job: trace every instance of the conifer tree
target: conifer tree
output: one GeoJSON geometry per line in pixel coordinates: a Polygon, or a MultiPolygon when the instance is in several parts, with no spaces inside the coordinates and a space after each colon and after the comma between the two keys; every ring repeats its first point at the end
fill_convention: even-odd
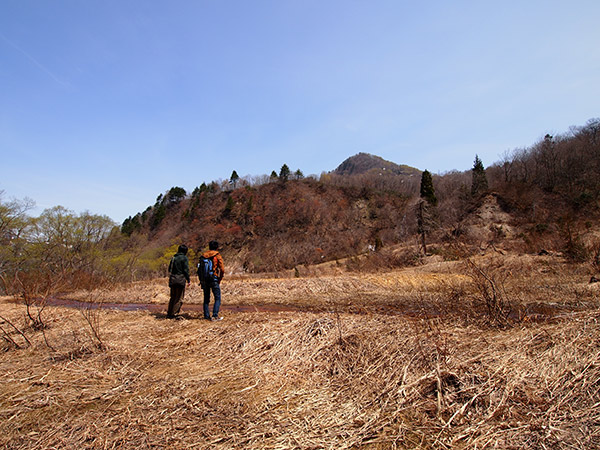
{"type": "Polygon", "coordinates": [[[128,236],[131,236],[133,232],[141,230],[140,215],[139,213],[132,217],[130,216],[126,219],[124,221],[121,227],[121,233],[128,236]]]}
{"type": "Polygon", "coordinates": [[[224,211],[223,210],[223,215],[225,218],[229,218],[230,217],[235,204],[234,200],[230,195],[227,199],[226,205],[224,211]]]}
{"type": "Polygon", "coordinates": [[[232,184],[234,189],[236,189],[237,183],[239,179],[239,177],[235,169],[233,171],[230,178],[230,184],[232,184]]]}
{"type": "Polygon", "coordinates": [[[286,181],[288,180],[290,174],[290,170],[287,164],[283,164],[283,165],[280,170],[279,177],[280,180],[285,182],[286,181]]]}
{"type": "Polygon", "coordinates": [[[438,201],[435,192],[431,173],[426,169],[422,174],[420,189],[420,197],[427,201],[431,206],[436,206],[438,201]]]}
{"type": "Polygon", "coordinates": [[[485,192],[488,188],[488,184],[485,169],[482,162],[480,158],[476,154],[474,164],[472,170],[472,180],[471,195],[474,197],[479,195],[485,192]]]}
{"type": "Polygon", "coordinates": [[[153,209],[153,214],[150,223],[150,230],[154,230],[159,227],[163,220],[166,216],[166,210],[165,205],[161,203],[153,209]]]}
{"type": "Polygon", "coordinates": [[[168,206],[179,203],[186,195],[186,190],[180,187],[172,187],[168,192],[166,196],[167,207],[168,206]]]}
{"type": "Polygon", "coordinates": [[[417,204],[417,230],[420,237],[420,244],[424,254],[427,255],[426,235],[430,233],[430,231],[436,227],[436,216],[437,218],[436,206],[438,201],[435,192],[431,173],[426,169],[422,174],[420,189],[420,196],[422,200],[417,204]]]}

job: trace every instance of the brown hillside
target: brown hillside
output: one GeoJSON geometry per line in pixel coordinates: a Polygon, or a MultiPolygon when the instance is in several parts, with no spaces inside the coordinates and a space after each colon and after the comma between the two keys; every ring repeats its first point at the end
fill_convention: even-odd
{"type": "Polygon", "coordinates": [[[246,187],[227,192],[204,190],[165,208],[165,219],[153,227],[152,215],[144,218],[142,231],[148,233],[150,241],[166,243],[176,238],[187,242],[192,248],[202,249],[210,239],[218,239],[223,245],[225,254],[245,271],[271,271],[292,268],[299,265],[312,264],[363,253],[379,239],[389,243],[397,242],[408,229],[402,218],[406,214],[407,198],[398,193],[329,185],[308,179],[298,181],[276,182],[254,187],[246,187]]]}
{"type": "Polygon", "coordinates": [[[472,171],[455,171],[432,177],[437,203],[425,211],[424,226],[419,229],[417,213],[420,202],[420,172],[416,169],[395,164],[373,155],[362,153],[347,159],[333,172],[324,174],[318,179],[263,180],[263,184],[240,183],[233,189],[228,183],[202,185],[190,194],[179,188],[173,188],[159,197],[156,204],[124,222],[122,232],[129,240],[129,248],[160,249],[185,241],[196,251],[202,249],[210,239],[218,239],[223,245],[223,252],[236,270],[248,272],[275,271],[363,255],[370,249],[384,249],[399,245],[408,250],[397,262],[380,255],[375,267],[415,261],[426,244],[451,257],[452,250],[438,250],[458,240],[473,250],[493,244],[514,250],[536,253],[542,250],[565,252],[579,261],[598,257],[595,222],[599,215],[600,185],[600,120],[592,119],[584,127],[573,127],[566,135],[548,136],[528,148],[516,150],[501,161],[483,170],[486,180],[481,191],[473,190],[472,171]]]}
{"type": "Polygon", "coordinates": [[[373,172],[380,174],[411,175],[420,175],[421,171],[415,168],[405,165],[400,165],[386,160],[378,156],[362,152],[343,161],[333,172],[335,175],[358,175],[373,172]]]}

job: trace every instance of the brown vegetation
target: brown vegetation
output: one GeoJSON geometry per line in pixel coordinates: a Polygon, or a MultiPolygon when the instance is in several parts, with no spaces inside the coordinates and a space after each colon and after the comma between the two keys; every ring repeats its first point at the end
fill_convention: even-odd
{"type": "Polygon", "coordinates": [[[67,448],[324,448],[369,449],[598,448],[600,444],[600,331],[598,326],[600,247],[599,215],[600,127],[597,119],[562,136],[547,136],[529,149],[519,150],[486,170],[477,156],[473,170],[434,176],[426,198],[415,177],[367,170],[354,175],[324,174],[320,180],[277,176],[254,186],[236,179],[232,190],[216,183],[200,186],[190,196],[182,188],[172,188],[145,212],[127,220],[119,233],[108,218],[53,208],[37,219],[25,217],[26,203],[0,203],[0,289],[12,297],[3,297],[0,318],[0,445],[8,449],[67,448]],[[190,257],[216,236],[222,243],[229,272],[222,286],[226,321],[215,323],[201,320],[201,290],[194,285],[185,293],[183,321],[166,320],[164,312],[104,310],[102,304],[146,303],[166,306],[167,290],[164,274],[165,264],[181,240],[191,245],[190,257]],[[80,310],[55,305],[56,297],[80,300],[80,310]]]}
{"type": "MultiPolygon", "coordinates": [[[[315,278],[240,278],[224,281],[224,304],[240,303],[257,306],[257,312],[227,313],[224,322],[201,321],[201,313],[187,313],[184,321],[165,320],[163,313],[96,310],[104,348],[99,347],[82,314],[73,309],[46,307],[48,349],[40,332],[27,326],[22,305],[3,301],[2,329],[19,347],[4,338],[4,351],[0,357],[0,445],[7,449],[46,448],[271,448],[422,449],[445,448],[477,449],[486,448],[598,448],[600,435],[598,284],[588,284],[591,267],[571,264],[556,256],[522,257],[492,253],[472,260],[482,272],[503,285],[505,299],[514,312],[503,325],[492,320],[478,282],[464,262],[441,262],[434,256],[426,266],[377,274],[333,274],[315,278]],[[307,312],[260,312],[261,304],[282,302],[306,308],[307,312]],[[22,335],[9,328],[8,321],[22,331],[22,335]]],[[[156,284],[138,284],[141,301],[150,302],[167,289],[163,279],[156,284]]],[[[89,295],[96,301],[113,301],[132,292],[128,288],[89,295]]],[[[199,302],[199,291],[191,289],[185,304],[199,302]]]]}
{"type": "MultiPolygon", "coordinates": [[[[322,174],[320,178],[292,179],[270,178],[254,184],[236,178],[235,182],[203,184],[188,195],[182,188],[173,188],[158,198],[155,205],[125,221],[122,228],[129,241],[128,248],[162,248],[184,241],[197,251],[215,237],[224,244],[223,254],[241,273],[275,271],[360,255],[372,247],[383,248],[398,245],[413,244],[419,227],[419,170],[398,165],[369,154],[361,153],[345,161],[334,172],[322,174]]],[[[548,136],[530,147],[507,153],[502,160],[485,169],[477,156],[474,170],[439,174],[433,177],[436,203],[427,213],[427,236],[421,233],[423,251],[432,243],[440,243],[459,237],[465,242],[464,230],[492,197],[496,207],[506,216],[501,228],[491,229],[497,224],[488,222],[494,244],[501,242],[507,229],[511,228],[510,246],[526,252],[563,251],[580,261],[591,258],[595,242],[586,242],[583,236],[599,215],[600,186],[597,175],[600,171],[600,120],[592,119],[583,127],[574,127],[564,135],[548,136]]],[[[466,243],[481,245],[479,237],[466,243]]],[[[146,271],[139,271],[140,275],[152,275],[146,271]]]]}

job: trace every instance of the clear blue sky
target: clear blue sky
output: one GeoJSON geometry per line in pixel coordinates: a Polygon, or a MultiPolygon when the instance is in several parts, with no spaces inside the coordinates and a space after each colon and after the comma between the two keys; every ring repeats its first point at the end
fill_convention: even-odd
{"type": "Polygon", "coordinates": [[[279,0],[0,0],[0,186],[5,199],[30,197],[38,204],[33,216],[48,207],[62,205],[74,211],[107,215],[119,222],[153,204],[157,196],[175,185],[190,191],[203,182],[229,178],[234,169],[240,176],[268,174],[285,164],[308,175],[335,169],[343,160],[361,151],[434,173],[470,169],[476,152],[487,166],[500,159],[502,152],[532,145],[546,133],[560,133],[600,115],[600,0],[527,1],[279,0]]]}

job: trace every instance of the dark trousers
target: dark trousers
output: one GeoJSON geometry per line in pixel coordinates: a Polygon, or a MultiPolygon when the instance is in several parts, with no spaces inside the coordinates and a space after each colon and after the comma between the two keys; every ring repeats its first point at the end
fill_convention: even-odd
{"type": "Polygon", "coordinates": [[[221,293],[220,286],[218,282],[213,282],[212,284],[203,286],[204,299],[203,306],[204,318],[209,319],[210,317],[209,308],[210,298],[210,294],[212,290],[214,298],[213,313],[213,317],[218,317],[219,312],[221,303],[221,293]]]}
{"type": "Polygon", "coordinates": [[[170,288],[170,299],[167,313],[167,317],[173,317],[179,313],[181,308],[185,290],[185,285],[172,285],[170,288]]]}

